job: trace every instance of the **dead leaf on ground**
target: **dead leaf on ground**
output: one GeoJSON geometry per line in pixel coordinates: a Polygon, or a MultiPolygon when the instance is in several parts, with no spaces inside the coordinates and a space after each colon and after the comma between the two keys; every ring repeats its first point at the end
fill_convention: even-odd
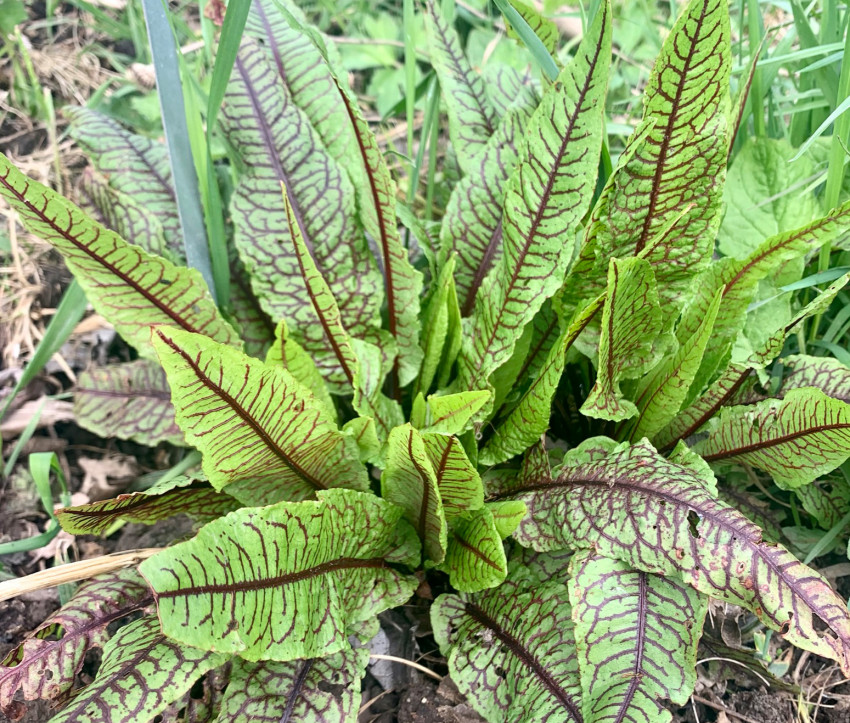
{"type": "Polygon", "coordinates": [[[44,400],[36,428],[40,429],[61,422],[74,420],[73,405],[70,401],[41,398],[27,402],[0,423],[0,439],[9,440],[19,436],[38,412],[39,408],[44,400]]]}
{"type": "Polygon", "coordinates": [[[85,473],[80,492],[92,501],[98,501],[110,498],[120,493],[131,482],[139,475],[139,466],[133,458],[128,456],[117,455],[100,459],[81,457],[78,463],[85,473]]]}

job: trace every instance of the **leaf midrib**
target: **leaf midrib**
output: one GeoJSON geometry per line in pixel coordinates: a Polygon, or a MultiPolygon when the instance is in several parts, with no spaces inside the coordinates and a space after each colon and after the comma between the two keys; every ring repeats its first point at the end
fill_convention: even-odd
{"type": "MultiPolygon", "coordinates": [[[[0,175],[0,182],[22,204],[26,206],[33,215],[64,239],[119,279],[130,288],[134,290],[181,328],[194,333],[204,333],[180,316],[158,298],[114,265],[79,241],[67,230],[60,228],[54,219],[49,218],[44,210],[36,208],[25,195],[26,189],[22,195],[8,180],[11,167],[4,174],[0,175]]],[[[94,225],[94,236],[92,244],[100,240],[102,228],[94,225]]],[[[30,180],[21,174],[27,191],[30,186],[30,180]]],[[[45,209],[51,202],[42,191],[45,209]]],[[[68,209],[69,222],[72,222],[73,209],[68,209]]],[[[99,289],[100,285],[94,280],[93,285],[99,289]]],[[[165,263],[160,258],[160,263],[165,263]]]]}
{"type": "Polygon", "coordinates": [[[384,558],[374,558],[368,559],[345,557],[328,561],[303,570],[285,573],[273,577],[239,582],[204,585],[186,587],[154,593],[157,599],[164,599],[204,594],[208,595],[225,594],[235,592],[249,592],[287,585],[342,570],[353,569],[391,569],[384,558]]]}
{"type": "MultiPolygon", "coordinates": [[[[689,47],[687,55],[683,63],[670,111],[667,115],[669,121],[663,135],[653,178],[652,189],[649,195],[649,203],[635,247],[635,255],[639,254],[644,248],[648,239],[650,227],[658,200],[660,183],[664,174],[671,137],[670,126],[678,113],[682,95],[686,81],[690,80],[689,71],[698,41],[695,36],[689,47]]],[[[703,0],[700,16],[697,25],[696,33],[701,33],[707,9],[707,0],[703,0]]],[[[659,72],[657,76],[659,80],[659,90],[663,81],[662,77],[663,73],[659,72]]],[[[673,52],[678,53],[674,46],[673,52]]]]}
{"type": "Polygon", "coordinates": [[[314,251],[311,239],[307,231],[299,202],[294,193],[291,180],[283,167],[281,160],[281,155],[277,148],[269,125],[266,116],[262,111],[253,83],[245,67],[244,60],[241,54],[237,54],[235,63],[245,88],[246,94],[251,105],[253,115],[261,135],[263,144],[267,152],[267,157],[276,176],[284,185],[289,202],[308,252],[314,257],[314,251]]]}
{"type": "Polygon", "coordinates": [[[700,455],[708,462],[734,457],[782,445],[810,435],[820,434],[836,430],[850,429],[850,423],[842,422],[819,425],[757,443],[720,451],[713,454],[700,455]]]}
{"type": "MultiPolygon", "coordinates": [[[[384,213],[384,204],[380,202],[381,195],[378,190],[376,176],[377,170],[372,167],[369,162],[369,157],[351,101],[340,85],[339,80],[332,75],[349,117],[369,184],[379,230],[381,248],[384,261],[384,275],[388,317],[389,332],[394,338],[398,338],[398,319],[399,313],[397,307],[394,273],[397,257],[391,252],[389,234],[389,223],[384,213]]],[[[372,149],[374,153],[380,154],[380,150],[375,145],[372,149]]]]}
{"type": "Polygon", "coordinates": [[[327,485],[311,475],[296,462],[273,440],[269,434],[244,408],[239,402],[221,387],[213,382],[200,368],[196,361],[160,330],[156,330],[157,336],[177,354],[181,357],[194,373],[200,382],[221,399],[249,426],[265,445],[272,452],[297,476],[316,490],[327,489],[327,485]]]}
{"type": "MultiPolygon", "coordinates": [[[[570,478],[560,477],[556,480],[526,486],[492,497],[491,501],[512,497],[529,492],[560,489],[565,490],[582,486],[589,487],[604,487],[608,490],[619,489],[626,493],[634,493],[642,497],[653,497],[668,503],[680,510],[686,508],[695,512],[703,519],[708,519],[715,525],[729,535],[743,542],[784,584],[794,595],[799,597],[816,615],[819,607],[785,575],[785,569],[778,566],[771,557],[762,553],[762,549],[758,541],[751,540],[745,529],[737,529],[724,520],[722,516],[695,506],[674,495],[637,483],[629,483],[616,479],[570,478]]],[[[757,529],[757,526],[731,508],[723,508],[741,516],[744,525],[748,524],[757,529]]],[[[827,626],[841,638],[840,633],[834,629],[830,621],[824,620],[827,626]]],[[[710,503],[722,504],[711,498],[710,503]]],[[[753,590],[758,593],[761,600],[761,591],[753,590]]]]}
{"type": "Polygon", "coordinates": [[[466,602],[464,610],[471,618],[484,627],[492,631],[496,636],[508,649],[512,655],[520,660],[543,684],[556,699],[567,711],[574,723],[583,723],[583,719],[579,710],[575,703],[569,695],[552,677],[541,662],[536,659],[517,638],[502,627],[479,606],[470,602],[466,602]]]}
{"type": "MultiPolygon", "coordinates": [[[[520,272],[548,204],[562,159],[576,127],[576,121],[581,111],[590,88],[603,43],[598,43],[592,61],[589,65],[584,84],[577,98],[575,108],[568,122],[568,130],[563,139],[556,155],[557,161],[549,171],[547,181],[521,252],[517,257],[511,277],[494,321],[492,329],[474,370],[469,386],[475,387],[489,349],[501,324],[501,319],[516,283],[520,272]]],[[[603,25],[607,22],[608,6],[603,3],[601,10],[603,16],[601,20],[603,25]]],[[[521,175],[524,160],[517,171],[521,175]]]]}
{"type": "Polygon", "coordinates": [[[648,617],[647,606],[647,597],[648,585],[646,572],[638,571],[638,608],[637,612],[638,628],[636,632],[635,659],[628,687],[619,707],[615,723],[622,723],[628,712],[635,694],[642,679],[643,660],[646,640],[646,625],[648,617]]]}

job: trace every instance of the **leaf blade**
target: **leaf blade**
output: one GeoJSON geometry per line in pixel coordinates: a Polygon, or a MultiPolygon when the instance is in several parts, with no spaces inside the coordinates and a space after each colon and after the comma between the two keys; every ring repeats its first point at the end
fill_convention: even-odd
{"type": "Polygon", "coordinates": [[[318,502],[286,502],[260,508],[245,508],[204,526],[193,540],[175,545],[146,560],[139,569],[152,587],[165,634],[187,645],[235,653],[246,659],[286,661],[332,654],[347,647],[346,625],[366,620],[386,608],[405,602],[418,583],[390,568],[389,561],[410,563],[417,553],[412,530],[397,527],[402,510],[369,494],[345,490],[332,490],[321,493],[318,502]]]}
{"type": "Polygon", "coordinates": [[[341,433],[320,404],[285,369],[265,366],[257,360],[198,336],[157,328],[154,332],[154,345],[171,384],[176,406],[176,417],[189,442],[196,445],[204,453],[203,467],[213,487],[222,489],[248,504],[311,497],[316,491],[338,486],[367,490],[368,482],[353,441],[341,433]]]}
{"type": "Polygon", "coordinates": [[[0,194],[17,210],[28,229],[54,246],[62,253],[88,298],[125,338],[144,355],[151,356],[149,325],[159,324],[203,334],[226,344],[239,344],[238,335],[220,315],[201,276],[196,270],[182,268],[133,246],[87,217],[77,208],[50,189],[24,176],[4,156],[0,155],[0,194]]]}
{"type": "Polygon", "coordinates": [[[836,661],[843,669],[850,670],[850,616],[844,603],[819,574],[806,567],[782,546],[762,542],[760,529],[735,510],[717,500],[699,471],[663,460],[646,441],[630,447],[596,437],[569,454],[556,480],[526,483],[524,488],[510,490],[508,497],[526,502],[529,512],[514,535],[521,542],[539,550],[594,546],[601,554],[621,560],[648,573],[677,575],[701,592],[751,609],[765,625],[777,631],[792,644],[836,661]],[[813,623],[816,617],[826,623],[828,632],[817,632],[813,623]],[[677,479],[674,487],[667,480],[677,479]]]}

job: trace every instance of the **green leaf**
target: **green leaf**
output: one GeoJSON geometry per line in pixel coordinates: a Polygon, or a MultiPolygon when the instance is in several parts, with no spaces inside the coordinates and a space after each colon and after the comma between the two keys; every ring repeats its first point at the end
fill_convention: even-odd
{"type": "Polygon", "coordinates": [[[130,244],[84,215],[79,209],[45,186],[29,179],[14,168],[5,156],[0,155],[0,193],[19,214],[24,225],[33,233],[51,244],[60,251],[91,302],[125,339],[146,356],[152,355],[149,326],[160,324],[205,335],[224,344],[240,344],[237,334],[220,315],[201,276],[196,270],[177,267],[130,244]]]}
{"type": "Polygon", "coordinates": [[[519,160],[519,151],[531,117],[540,99],[531,89],[521,87],[492,136],[487,141],[474,163],[470,163],[465,175],[453,189],[440,228],[440,242],[441,256],[445,261],[453,252],[457,259],[455,279],[460,307],[465,317],[472,312],[476,295],[488,272],[499,263],[502,255],[503,217],[503,206],[507,184],[519,160]]]}
{"type": "Polygon", "coordinates": [[[563,243],[585,213],[592,195],[597,172],[597,158],[602,140],[602,115],[610,57],[611,29],[609,4],[604,4],[581,43],[574,59],[545,94],[530,122],[521,160],[511,177],[505,199],[503,255],[479,291],[469,329],[475,332],[469,336],[459,359],[459,386],[465,389],[485,389],[490,374],[509,359],[521,331],[560,286],[569,256],[569,246],[563,243]]]}
{"type": "Polygon", "coordinates": [[[326,377],[331,374],[335,383],[340,384],[339,361],[312,304],[294,247],[291,229],[296,228],[332,294],[340,301],[339,310],[344,327],[355,337],[377,327],[382,300],[380,272],[357,223],[354,192],[351,182],[324,148],[304,113],[291,101],[265,53],[255,42],[246,39],[238,56],[222,112],[222,123],[245,168],[231,200],[237,249],[251,276],[252,286],[265,311],[275,320],[284,319],[294,337],[313,358],[326,377]],[[290,209],[281,203],[282,183],[290,209]]]}
{"type": "Polygon", "coordinates": [[[383,498],[404,510],[404,517],[416,530],[427,558],[436,563],[442,562],[446,552],[447,526],[437,476],[428,457],[422,436],[411,425],[407,424],[392,430],[388,436],[384,470],[381,476],[381,492],[383,498]]]}
{"type": "Polygon", "coordinates": [[[51,719],[50,723],[71,723],[84,720],[93,723],[128,723],[150,719],[191,688],[194,682],[206,672],[225,663],[228,656],[184,646],[167,638],[161,633],[159,622],[155,616],[146,616],[124,627],[104,647],[103,658],[95,680],[76,697],[71,704],[51,719]]]}
{"type": "Polygon", "coordinates": [[[396,214],[396,190],[382,153],[360,110],[357,99],[341,80],[337,80],[338,91],[350,118],[362,160],[368,191],[360,212],[366,231],[378,241],[383,265],[389,331],[396,342],[398,351],[397,364],[400,385],[404,386],[415,378],[419,371],[423,355],[419,342],[419,324],[420,296],[423,284],[422,274],[414,269],[399,235],[396,214]]]}
{"type": "Polygon", "coordinates": [[[170,390],[163,370],[157,363],[145,360],[139,360],[128,363],[94,368],[80,374],[74,392],[74,416],[80,426],[104,438],[116,437],[150,446],[163,442],[179,445],[185,445],[182,433],[175,422],[170,390]]]}
{"type": "Polygon", "coordinates": [[[275,337],[275,325],[263,309],[259,301],[251,289],[249,276],[244,266],[238,258],[238,253],[231,239],[228,239],[228,250],[230,261],[230,302],[229,311],[238,327],[246,352],[251,356],[262,358],[273,344],[275,337]]]}
{"type": "Polygon", "coordinates": [[[21,23],[27,20],[28,16],[27,10],[22,0],[0,0],[0,34],[5,37],[13,35],[16,26],[21,23]]]}
{"type": "Polygon", "coordinates": [[[185,514],[193,519],[205,522],[222,516],[236,509],[240,506],[234,498],[217,492],[205,484],[198,482],[190,477],[178,476],[164,485],[157,485],[141,493],[123,494],[113,498],[56,510],[56,515],[64,531],[77,535],[103,535],[119,520],[150,525],[179,514],[185,514]]]}
{"type": "Polygon", "coordinates": [[[663,459],[646,441],[630,447],[597,437],[568,452],[555,480],[528,481],[523,487],[510,490],[508,497],[526,502],[529,511],[514,536],[521,543],[542,551],[565,548],[594,548],[600,555],[620,559],[643,572],[680,577],[699,592],[751,610],[759,620],[798,647],[837,661],[843,670],[850,670],[850,614],[843,599],[836,595],[822,576],[804,565],[782,546],[763,542],[760,529],[733,508],[717,500],[698,471],[663,459]]]}
{"type": "Polygon", "coordinates": [[[816,357],[804,355],[792,355],[782,360],[786,372],[779,390],[779,395],[783,396],[791,390],[806,387],[815,387],[831,398],[850,403],[850,368],[838,360],[828,357],[816,357]]]}
{"type": "Polygon", "coordinates": [[[281,320],[275,331],[275,343],[270,347],[265,360],[266,365],[281,365],[297,381],[314,396],[317,401],[324,409],[330,419],[336,421],[337,417],[336,409],[327,387],[313,360],[297,342],[290,335],[285,321],[281,320]]]}
{"type": "MultiPolygon", "coordinates": [[[[540,41],[548,53],[554,57],[557,53],[560,36],[556,24],[551,20],[545,17],[535,8],[519,0],[510,0],[510,4],[525,21],[540,41]]],[[[522,39],[515,29],[507,21],[506,28],[508,36],[518,40],[522,39]]]]}
{"type": "Polygon", "coordinates": [[[796,489],[795,493],[806,511],[816,519],[821,528],[827,530],[837,525],[840,521],[850,510],[850,486],[842,474],[825,480],[817,480],[810,484],[796,489]]]}
{"type": "Polygon", "coordinates": [[[108,638],[107,625],[144,608],[152,602],[150,590],[133,567],[95,577],[78,588],[71,600],[58,611],[52,614],[19,645],[7,653],[0,663],[0,709],[7,710],[15,699],[16,692],[20,690],[24,700],[49,699],[65,698],[75,685],[77,675],[81,670],[87,652],[96,647],[103,647],[108,638]]]}
{"type": "Polygon", "coordinates": [[[570,568],[572,575],[569,585],[583,690],[582,711],[585,723],[620,720],[626,712],[630,719],[669,723],[673,718],[662,701],[669,699],[681,706],[686,705],[695,685],[697,648],[708,606],[708,598],[674,579],[634,570],[626,563],[582,550],[572,558],[570,568]]]}
{"type": "Polygon", "coordinates": [[[497,426],[496,432],[480,452],[480,464],[490,465],[500,463],[528,449],[548,429],[552,401],[563,373],[566,353],[576,339],[602,306],[606,297],[602,295],[579,310],[551,348],[542,366],[506,419],[497,426]]]}
{"type": "Polygon", "coordinates": [[[415,579],[398,574],[389,563],[415,564],[419,554],[412,529],[399,526],[402,510],[370,494],[344,490],[320,492],[318,500],[242,509],[205,526],[194,539],[168,548],[143,562],[139,569],[153,588],[164,633],[184,645],[237,654],[248,660],[292,660],[329,655],[348,648],[346,625],[368,619],[384,610],[404,603],[418,584],[415,579]]]}
{"type": "Polygon", "coordinates": [[[495,130],[498,120],[486,94],[482,77],[472,69],[464,54],[456,31],[451,27],[432,2],[424,16],[426,25],[431,61],[439,79],[441,89],[445,96],[449,122],[449,135],[460,165],[465,173],[472,173],[475,159],[483,151],[487,141],[495,130]]]}
{"type": "Polygon", "coordinates": [[[722,406],[733,402],[738,391],[746,381],[752,370],[760,370],[781,353],[786,339],[809,316],[821,313],[827,308],[849,279],[846,275],[816,297],[793,317],[790,321],[764,333],[765,340],[756,348],[733,349],[733,354],[726,368],[703,394],[676,415],[670,423],[653,440],[658,447],[665,450],[673,447],[678,440],[687,438],[705,425],[722,406]]]}
{"type": "Polygon", "coordinates": [[[149,253],[175,261],[180,265],[186,265],[182,249],[179,253],[172,253],[167,249],[162,222],[134,200],[133,196],[118,191],[110,187],[106,177],[91,168],[86,168],[80,182],[80,197],[81,209],[108,228],[114,231],[123,238],[133,239],[133,243],[149,253]]]}
{"type": "MultiPolygon", "coordinates": [[[[428,392],[440,368],[453,363],[454,359],[449,360],[445,359],[453,342],[449,339],[450,321],[449,294],[454,291],[454,281],[453,276],[457,258],[452,255],[441,270],[439,276],[431,285],[431,292],[422,310],[421,321],[422,332],[421,341],[423,352],[422,366],[414,388],[414,396],[428,392]]],[[[459,322],[456,331],[460,331],[459,322]]]]}
{"type": "Polygon", "coordinates": [[[283,368],[270,367],[237,351],[196,335],[158,328],[154,331],[154,344],[168,376],[177,412],[177,421],[189,441],[203,453],[203,468],[214,489],[223,489],[247,505],[266,504],[287,499],[305,499],[324,489],[340,486],[368,490],[368,479],[354,441],[340,432],[322,405],[283,368]]]}
{"type": "Polygon", "coordinates": [[[468,511],[482,508],[484,504],[484,494],[482,480],[457,437],[440,434],[423,434],[422,438],[425,445],[425,450],[435,475],[444,512],[448,519],[468,511]]]}
{"type": "Polygon", "coordinates": [[[682,344],[674,355],[669,355],[659,364],[640,380],[635,397],[635,404],[639,412],[629,433],[629,440],[636,440],[646,437],[651,438],[668,424],[679,411],[697,374],[722,301],[722,294],[718,292],[697,330],[682,344]]]}
{"type": "Polygon", "coordinates": [[[717,234],[719,251],[725,256],[743,259],[749,255],[766,239],[810,223],[819,210],[814,194],[801,191],[811,180],[814,170],[808,156],[789,164],[789,160],[794,154],[794,149],[786,139],[750,137],[735,156],[728,172],[724,194],[725,216],[717,234]]]}
{"type": "Polygon", "coordinates": [[[580,410],[583,415],[599,418],[620,421],[638,414],[638,408],[620,392],[621,380],[639,378],[654,366],[659,356],[659,339],[662,333],[662,316],[654,274],[649,261],[638,258],[611,259],[608,274],[608,288],[602,317],[596,382],[580,410]]]}
{"type": "Polygon", "coordinates": [[[776,275],[785,263],[803,256],[836,237],[845,230],[850,219],[850,202],[823,217],[797,229],[772,236],[764,241],[744,259],[720,259],[711,264],[695,285],[694,294],[684,312],[676,331],[679,341],[683,342],[695,333],[703,322],[718,291],[722,293],[721,305],[698,379],[710,375],[728,352],[730,346],[744,325],[747,309],[755,297],[758,283],[762,280],[776,275]]]}
{"type": "Polygon", "coordinates": [[[836,468],[850,456],[850,404],[829,397],[819,390],[809,387],[789,390],[782,400],[769,399],[750,406],[723,409],[720,417],[709,425],[709,437],[695,445],[694,450],[709,462],[728,460],[750,464],[769,473],[780,488],[793,489],[805,485],[836,468]]]}
{"type": "Polygon", "coordinates": [[[449,574],[452,587],[461,592],[471,593],[494,587],[502,583],[507,575],[507,562],[501,536],[497,528],[491,511],[485,507],[462,515],[449,521],[448,547],[445,560],[440,567],[449,574]]]}
{"type": "Polygon", "coordinates": [[[340,308],[331,290],[316,266],[294,217],[294,210],[289,202],[288,196],[284,194],[283,199],[296,258],[313,309],[332,352],[332,357],[348,384],[354,391],[353,406],[359,414],[373,418],[381,440],[385,440],[391,429],[402,423],[402,412],[397,402],[382,395],[381,387],[387,371],[382,350],[370,343],[350,336],[343,324],[340,308]]]}
{"type": "Polygon", "coordinates": [[[665,318],[675,318],[683,294],[687,291],[695,274],[708,264],[712,254],[716,229],[720,221],[721,197],[726,164],[725,111],[730,68],[728,3],[717,0],[691,0],[669,33],[655,64],[645,92],[643,127],[652,124],[648,132],[635,132],[626,148],[628,159],[616,172],[604,203],[604,213],[593,230],[597,238],[598,275],[602,276],[610,258],[626,258],[652,247],[646,257],[654,269],[665,318]]]}
{"type": "Polygon", "coordinates": [[[351,339],[350,341],[356,355],[357,363],[354,373],[354,394],[352,405],[359,415],[373,418],[379,440],[385,441],[390,431],[404,422],[402,409],[398,402],[382,394],[381,387],[388,371],[387,359],[383,356],[380,349],[374,345],[357,339],[351,339]]]}
{"type": "Polygon", "coordinates": [[[526,508],[524,503],[512,500],[504,500],[504,501],[488,503],[486,506],[493,516],[494,522],[499,536],[503,539],[511,535],[519,524],[526,513],[526,508]]]}
{"type": "Polygon", "coordinates": [[[290,0],[255,0],[251,5],[244,32],[260,42],[277,71],[281,82],[294,102],[304,113],[330,155],[349,175],[359,199],[368,192],[368,184],[359,157],[358,141],[345,107],[340,103],[330,55],[336,51],[328,36],[320,37],[316,31],[306,23],[302,11],[290,0]]]}
{"type": "Polygon", "coordinates": [[[101,175],[110,193],[94,200],[110,227],[120,235],[149,252],[166,256],[181,266],[186,263],[181,229],[167,148],[162,144],[125,130],[113,120],[93,110],[82,107],[65,107],[62,112],[70,121],[71,135],[84,150],[101,175]],[[146,234],[138,234],[148,224],[150,229],[146,234]],[[138,216],[130,226],[131,216],[138,216]]]}
{"type": "Polygon", "coordinates": [[[363,649],[353,650],[349,648],[329,656],[284,662],[271,661],[253,662],[240,659],[234,660],[227,689],[222,702],[218,722],[239,721],[305,723],[355,723],[360,702],[360,683],[369,660],[368,650],[363,649]]]}
{"type": "Polygon", "coordinates": [[[473,707],[491,723],[513,722],[530,723],[543,720],[581,722],[581,694],[573,625],[567,587],[556,582],[548,582],[530,589],[509,581],[492,590],[476,594],[444,594],[437,599],[431,609],[432,628],[440,649],[447,658],[451,677],[473,707]]]}
{"type": "Polygon", "coordinates": [[[430,395],[426,403],[421,396],[414,401],[413,418],[416,418],[416,427],[422,432],[458,435],[468,430],[471,426],[470,421],[475,415],[489,400],[491,395],[489,391],[482,390],[443,395],[430,395]]]}

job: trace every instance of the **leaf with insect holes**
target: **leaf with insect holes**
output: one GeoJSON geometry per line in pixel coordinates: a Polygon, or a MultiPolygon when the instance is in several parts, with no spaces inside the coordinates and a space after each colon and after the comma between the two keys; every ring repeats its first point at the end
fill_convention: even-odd
{"type": "Polygon", "coordinates": [[[548,89],[530,121],[519,164],[509,180],[505,200],[503,255],[480,289],[459,362],[459,387],[463,389],[483,389],[492,373],[508,360],[522,331],[543,305],[560,287],[569,257],[569,245],[564,243],[586,211],[591,199],[597,174],[597,162],[602,140],[602,118],[611,50],[610,4],[606,2],[601,5],[596,17],[577,50],[576,56],[548,89]]]}
{"type": "Polygon", "coordinates": [[[850,615],[842,598],[836,595],[822,576],[801,563],[782,546],[763,542],[760,529],[733,508],[718,500],[699,471],[691,466],[672,463],[660,456],[646,441],[630,446],[594,437],[568,453],[554,480],[529,481],[512,489],[503,497],[525,502],[529,512],[513,535],[520,543],[542,551],[566,548],[595,548],[599,554],[618,559],[642,571],[662,575],[678,576],[700,592],[753,611],[760,621],[798,647],[837,661],[844,672],[850,672],[850,615]]]}
{"type": "Polygon", "coordinates": [[[699,370],[716,318],[722,297],[718,291],[712,304],[708,309],[702,323],[690,338],[685,340],[679,347],[675,354],[669,355],[639,380],[634,400],[638,414],[631,424],[628,436],[631,441],[647,437],[651,438],[668,424],[680,409],[699,370]]]}
{"type": "Polygon", "coordinates": [[[329,655],[348,648],[346,625],[369,619],[384,610],[404,603],[418,584],[414,578],[397,573],[391,564],[416,564],[420,554],[414,531],[401,521],[402,509],[370,494],[339,489],[320,492],[318,501],[286,502],[260,508],[245,508],[204,526],[194,539],[169,547],[143,562],[139,569],[153,589],[164,633],[184,645],[237,654],[248,660],[292,660],[329,655]]]}
{"type": "Polygon", "coordinates": [[[160,253],[155,231],[161,234],[167,252],[163,254],[179,265],[185,264],[185,251],[167,147],[146,137],[127,131],[109,117],[87,107],[65,107],[62,112],[70,121],[70,131],[73,138],[84,150],[106,184],[109,193],[95,202],[111,227],[123,237],[153,253],[160,253]],[[123,207],[129,207],[133,216],[141,211],[140,223],[156,222],[152,233],[140,237],[127,233],[139,229],[139,225],[127,226],[128,216],[118,213],[123,207]],[[113,210],[112,201],[119,201],[113,210]]]}
{"type": "Polygon", "coordinates": [[[755,298],[759,281],[774,275],[787,262],[804,256],[841,234],[850,222],[850,202],[823,217],[794,230],[769,237],[744,259],[721,258],[715,261],[704,271],[694,286],[694,292],[675,331],[680,343],[695,333],[702,323],[717,293],[721,293],[722,301],[697,379],[704,379],[710,376],[722,361],[745,322],[748,307],[755,298]]]}
{"type": "Polygon", "coordinates": [[[448,519],[468,511],[480,509],[484,504],[484,494],[482,480],[457,437],[440,434],[427,433],[422,435],[426,453],[435,475],[444,512],[448,519]]]}
{"type": "Polygon", "coordinates": [[[627,419],[637,414],[638,410],[634,403],[623,396],[619,387],[621,380],[640,378],[656,364],[659,356],[659,339],[662,334],[662,317],[654,274],[648,260],[637,258],[612,259],[609,266],[607,295],[602,314],[596,381],[581,409],[581,413],[586,416],[617,421],[627,419]]]}
{"type": "Polygon", "coordinates": [[[156,324],[203,334],[224,344],[240,344],[237,334],[219,313],[200,274],[197,270],[178,267],[163,259],[153,256],[130,244],[90,219],[75,206],[45,186],[29,179],[12,166],[6,157],[0,154],[0,194],[18,213],[25,227],[60,251],[91,302],[125,339],[146,356],[152,356],[149,327],[156,324]]]}
{"type": "Polygon", "coordinates": [[[285,319],[294,337],[313,357],[325,375],[331,374],[335,383],[339,384],[338,360],[313,307],[293,246],[292,225],[296,226],[315,263],[338,302],[342,321],[349,332],[357,337],[378,326],[382,298],[380,272],[357,223],[354,194],[350,181],[325,149],[306,116],[287,93],[266,54],[255,42],[245,38],[238,54],[222,110],[222,124],[245,169],[238,181],[231,204],[236,246],[250,274],[252,286],[265,311],[275,320],[285,319]],[[282,184],[289,204],[288,211],[280,199],[282,184]]]}
{"type": "Polygon", "coordinates": [[[457,154],[460,167],[466,174],[473,173],[476,157],[483,151],[488,139],[492,136],[499,121],[486,93],[483,78],[473,70],[464,54],[457,32],[446,20],[433,2],[429,2],[427,11],[424,15],[432,66],[437,73],[442,91],[445,95],[448,114],[448,128],[452,146],[457,154]]]}
{"type": "Polygon", "coordinates": [[[130,363],[93,368],[80,374],[74,392],[74,416],[80,426],[105,438],[115,437],[153,446],[162,441],[184,446],[183,434],[175,422],[170,390],[163,370],[157,363],[145,360],[138,360],[130,363]]]}
{"type": "Polygon", "coordinates": [[[405,518],[415,529],[423,546],[423,550],[428,559],[437,563],[442,562],[445,556],[447,531],[446,520],[438,485],[438,479],[427,453],[424,441],[418,431],[408,424],[392,429],[387,440],[386,459],[381,479],[381,493],[383,498],[403,509],[405,518]]]}
{"type": "Polygon", "coordinates": [[[519,151],[530,119],[539,101],[535,93],[529,88],[521,88],[497,128],[464,176],[453,189],[440,228],[440,252],[445,264],[452,253],[456,255],[455,281],[460,307],[464,315],[469,315],[472,311],[476,295],[486,275],[499,261],[502,255],[503,207],[506,185],[519,160],[519,151]]]}
{"type": "Polygon", "coordinates": [[[229,684],[221,704],[221,712],[216,720],[220,723],[237,723],[241,720],[262,723],[356,723],[360,698],[360,683],[369,661],[368,650],[348,648],[329,656],[284,662],[270,661],[252,662],[237,658],[233,662],[229,684]]]}
{"type": "Polygon", "coordinates": [[[438,597],[431,609],[432,628],[441,651],[447,657],[450,675],[472,706],[490,723],[529,723],[547,720],[581,723],[581,693],[573,624],[566,585],[550,581],[531,588],[509,581],[494,589],[474,594],[445,594],[438,597]]]}
{"type": "Polygon", "coordinates": [[[188,690],[203,673],[226,663],[228,656],[181,645],[163,635],[157,616],[146,616],[120,629],[104,647],[103,658],[94,681],[73,699],[72,703],[51,719],[50,723],[71,723],[82,721],[89,723],[132,723],[149,720],[188,690]]]}
{"type": "Polygon", "coordinates": [[[13,709],[16,692],[20,690],[24,700],[66,698],[71,691],[89,650],[103,646],[109,637],[107,627],[115,621],[139,611],[152,603],[151,591],[133,567],[94,577],[79,587],[69,602],[50,616],[19,645],[7,653],[0,663],[0,710],[9,711],[13,709]]]}
{"type": "Polygon", "coordinates": [[[646,257],[654,269],[665,318],[674,318],[695,275],[708,264],[713,251],[715,233],[719,224],[726,163],[725,114],[730,68],[730,33],[727,3],[720,0],[690,0],[667,37],[655,64],[645,91],[643,125],[653,123],[647,133],[635,133],[625,151],[629,160],[617,170],[605,200],[605,213],[593,230],[596,236],[599,278],[603,277],[610,258],[627,258],[651,247],[646,257]]]}
{"type": "Polygon", "coordinates": [[[368,479],[354,441],[340,432],[323,407],[283,368],[265,366],[259,361],[203,337],[158,327],[154,332],[154,344],[171,386],[177,412],[177,421],[186,435],[186,439],[203,453],[203,468],[214,488],[225,491],[249,506],[309,498],[319,490],[341,486],[357,489],[368,489],[368,479]]]}
{"type": "Polygon", "coordinates": [[[835,282],[826,290],[818,295],[788,322],[766,333],[766,340],[757,348],[745,349],[742,353],[735,349],[727,366],[703,394],[699,395],[699,387],[691,392],[694,398],[652,440],[661,449],[665,450],[673,447],[679,439],[685,439],[699,430],[725,405],[733,403],[736,395],[754,370],[760,370],[781,353],[786,339],[807,317],[824,312],[849,279],[845,276],[835,282]]]}
{"type": "Polygon", "coordinates": [[[552,402],[563,372],[567,350],[602,306],[605,297],[601,296],[579,310],[565,331],[561,333],[550,350],[536,376],[528,385],[519,401],[502,422],[496,421],[496,432],[480,452],[480,464],[491,465],[505,461],[529,448],[548,429],[552,402]]]}
{"type": "Polygon", "coordinates": [[[570,562],[571,577],[569,585],[583,693],[582,710],[584,723],[600,723],[618,720],[641,721],[645,723],[669,723],[673,718],[662,701],[669,699],[681,706],[686,704],[694,688],[697,649],[708,604],[708,598],[677,580],[634,570],[626,563],[583,550],[576,553],[570,562]]]}
{"type": "Polygon", "coordinates": [[[723,409],[719,417],[709,424],[708,437],[695,445],[693,450],[709,462],[731,461],[750,464],[769,473],[777,485],[785,489],[792,489],[803,486],[841,465],[850,455],[850,404],[827,396],[817,388],[806,387],[791,390],[780,400],[769,399],[750,406],[740,406],[723,409]]]}
{"type": "Polygon", "coordinates": [[[88,534],[101,535],[107,532],[117,521],[150,524],[184,513],[194,520],[206,521],[220,517],[240,507],[239,503],[232,497],[215,491],[205,483],[181,475],[164,484],[157,484],[144,492],[123,494],[115,498],[79,505],[57,509],[55,513],[64,531],[77,535],[88,534]]]}

